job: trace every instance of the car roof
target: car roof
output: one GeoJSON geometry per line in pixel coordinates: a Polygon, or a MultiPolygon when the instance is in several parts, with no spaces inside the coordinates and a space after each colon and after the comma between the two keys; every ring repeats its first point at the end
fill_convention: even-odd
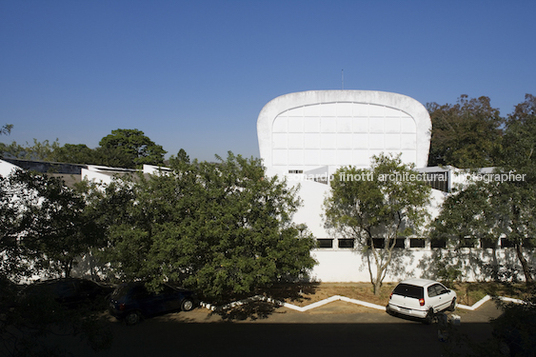
{"type": "Polygon", "coordinates": [[[427,279],[415,278],[410,278],[412,279],[407,279],[400,282],[400,284],[408,284],[412,285],[425,287],[426,286],[438,283],[439,282],[427,279]]]}

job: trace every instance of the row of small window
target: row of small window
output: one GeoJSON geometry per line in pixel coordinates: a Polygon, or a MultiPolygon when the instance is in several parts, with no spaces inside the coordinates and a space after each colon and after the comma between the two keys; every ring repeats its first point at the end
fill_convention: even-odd
{"type": "MultiPolygon", "coordinates": [[[[514,247],[514,243],[505,238],[502,238],[494,244],[494,242],[484,239],[477,241],[467,238],[457,246],[460,248],[510,248],[514,247]]],[[[339,239],[321,238],[317,240],[317,248],[322,249],[334,249],[334,241],[336,241],[337,248],[342,249],[351,249],[355,247],[355,239],[339,239]]],[[[423,238],[397,238],[395,244],[394,248],[427,248],[427,239],[423,238]],[[407,244],[406,240],[410,240],[407,244]]],[[[430,242],[429,248],[447,248],[447,239],[433,239],[428,241],[430,242]]],[[[385,239],[381,238],[373,238],[372,243],[375,247],[380,249],[385,247],[385,239]]],[[[527,239],[523,245],[527,248],[535,248],[530,239],[527,239]]]]}

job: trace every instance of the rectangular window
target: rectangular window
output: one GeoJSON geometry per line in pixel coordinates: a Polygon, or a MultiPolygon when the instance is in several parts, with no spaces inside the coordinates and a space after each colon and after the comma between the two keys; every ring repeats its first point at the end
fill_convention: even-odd
{"type": "Polygon", "coordinates": [[[474,248],[475,246],[475,242],[473,238],[469,237],[465,238],[463,238],[459,243],[459,247],[462,248],[474,248]]]}
{"type": "Polygon", "coordinates": [[[425,181],[427,183],[433,188],[439,190],[446,192],[449,192],[448,188],[449,186],[449,176],[447,172],[442,171],[440,172],[423,172],[422,174],[425,181]]]}
{"type": "Polygon", "coordinates": [[[446,248],[447,246],[447,239],[445,238],[439,238],[437,239],[431,239],[431,248],[433,249],[437,249],[446,248]]]}
{"type": "Polygon", "coordinates": [[[321,238],[323,239],[317,239],[317,247],[321,249],[326,249],[333,248],[333,239],[327,239],[321,238]]]}
{"type": "Polygon", "coordinates": [[[397,238],[395,244],[395,248],[399,248],[404,249],[405,247],[405,238],[397,238]]]}
{"type": "Polygon", "coordinates": [[[425,246],[425,239],[423,238],[410,238],[410,248],[424,248],[425,246]]]}
{"type": "Polygon", "coordinates": [[[384,248],[385,244],[385,239],[383,238],[373,238],[372,240],[375,248],[381,249],[384,248]]]}
{"type": "Polygon", "coordinates": [[[501,248],[512,248],[514,247],[514,243],[506,238],[501,238],[500,240],[501,244],[501,248]]]}
{"type": "Polygon", "coordinates": [[[350,249],[354,248],[354,239],[338,239],[338,248],[345,249],[350,249]]]}
{"type": "Polygon", "coordinates": [[[481,248],[485,248],[483,249],[489,248],[493,249],[496,248],[497,244],[496,240],[485,239],[481,239],[480,242],[480,244],[481,248]]]}
{"type": "Polygon", "coordinates": [[[412,298],[419,299],[424,297],[424,288],[422,287],[409,284],[402,283],[398,285],[397,285],[393,292],[393,294],[412,298]]]}

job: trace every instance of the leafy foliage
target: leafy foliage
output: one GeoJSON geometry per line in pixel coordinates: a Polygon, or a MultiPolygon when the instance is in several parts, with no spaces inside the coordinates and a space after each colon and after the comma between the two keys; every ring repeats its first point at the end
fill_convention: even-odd
{"type": "Polygon", "coordinates": [[[66,186],[61,179],[19,170],[7,178],[0,177],[0,210],[5,214],[2,220],[1,248],[5,255],[2,270],[3,275],[12,279],[23,273],[23,267],[30,269],[35,273],[40,269],[50,272],[60,273],[69,276],[76,258],[88,251],[89,247],[93,246],[101,233],[93,218],[86,215],[84,199],[72,189],[66,186]],[[21,265],[18,269],[16,264],[21,265]]]}
{"type": "Polygon", "coordinates": [[[276,282],[303,277],[315,262],[309,254],[315,243],[310,235],[300,235],[300,231],[290,220],[299,203],[295,191],[276,178],[267,178],[259,159],[245,159],[230,153],[228,158],[217,163],[197,162],[190,163],[182,157],[171,159],[172,172],[166,172],[148,177],[138,177],[135,182],[126,182],[124,189],[133,193],[134,199],[126,205],[123,220],[114,222],[110,225],[110,245],[107,251],[109,258],[117,272],[127,279],[145,279],[154,290],[165,280],[181,281],[185,285],[196,289],[209,299],[222,300],[227,294],[240,295],[260,290],[276,282]]]}
{"type": "Polygon", "coordinates": [[[11,130],[12,130],[13,126],[12,124],[6,124],[1,127],[0,128],[0,134],[6,135],[10,134],[11,130]]]}
{"type": "MultiPolygon", "coordinates": [[[[459,246],[463,241],[471,240],[475,243],[479,240],[488,241],[493,247],[501,236],[505,238],[514,248],[527,283],[533,282],[533,269],[525,256],[525,246],[532,247],[536,244],[536,224],[533,218],[536,213],[536,161],[533,154],[536,140],[536,98],[527,94],[525,102],[517,106],[515,112],[509,116],[505,130],[503,147],[500,153],[501,165],[495,169],[495,174],[511,177],[518,174],[521,180],[510,179],[503,181],[492,180],[472,183],[451,194],[445,201],[440,214],[434,224],[433,236],[453,239],[459,246]]],[[[495,278],[499,278],[500,266],[492,269],[495,278]]]]}
{"type": "MultiPolygon", "coordinates": [[[[152,164],[154,165],[163,164],[165,151],[161,146],[156,144],[146,136],[142,131],[135,129],[118,129],[116,130],[112,130],[112,133],[102,138],[99,144],[103,149],[106,149],[112,152],[114,150],[118,152],[123,156],[128,158],[129,162],[124,163],[121,167],[132,168],[146,164],[152,164]]],[[[106,155],[110,158],[114,157],[111,155],[106,155]]]]}
{"type": "Polygon", "coordinates": [[[489,98],[483,96],[476,99],[469,99],[467,95],[462,95],[456,105],[431,103],[427,104],[427,108],[430,114],[432,124],[431,143],[428,166],[451,165],[460,168],[474,168],[494,166],[497,161],[497,156],[501,146],[503,120],[500,116],[499,110],[491,107],[489,98]]]}
{"type": "MultiPolygon", "coordinates": [[[[32,144],[21,145],[14,141],[9,144],[0,143],[0,155],[10,158],[77,164],[85,164],[127,168],[135,168],[145,164],[159,165],[163,164],[166,151],[161,146],[156,144],[141,131],[134,129],[118,129],[101,139],[100,146],[94,149],[89,148],[84,144],[70,144],[60,145],[58,139],[52,142],[48,140],[41,142],[34,139],[32,144]]],[[[10,132],[12,126],[3,126],[2,134],[10,132]]]]}
{"type": "Polygon", "coordinates": [[[91,149],[84,144],[66,144],[62,146],[55,149],[52,161],[64,163],[83,164],[102,164],[102,160],[99,160],[97,154],[98,150],[91,149]]]}
{"type": "Polygon", "coordinates": [[[58,347],[51,345],[47,337],[60,333],[64,335],[75,336],[87,341],[93,349],[98,350],[109,346],[111,335],[104,325],[100,311],[73,309],[68,309],[60,305],[56,301],[39,296],[28,296],[20,293],[20,286],[15,285],[25,278],[31,278],[36,275],[69,275],[75,260],[98,243],[102,233],[92,212],[87,210],[85,200],[72,189],[67,187],[60,179],[18,170],[8,177],[0,177],[0,324],[1,354],[15,356],[46,355],[62,356],[67,354],[58,347]]]}
{"type": "Polygon", "coordinates": [[[29,160],[50,161],[55,161],[55,151],[59,149],[60,147],[58,140],[51,142],[47,140],[40,142],[35,139],[34,138],[33,145],[26,143],[26,145],[21,145],[14,141],[8,145],[0,142],[0,154],[7,157],[29,160]]]}
{"type": "Polygon", "coordinates": [[[369,273],[375,292],[378,293],[393,257],[393,251],[398,237],[403,237],[418,233],[419,229],[424,225],[427,215],[424,207],[429,201],[430,187],[422,181],[403,179],[418,174],[411,165],[403,164],[399,155],[395,157],[382,154],[373,157],[371,169],[358,169],[354,167],[343,167],[337,170],[331,183],[331,196],[324,201],[326,226],[335,230],[346,237],[355,239],[369,262],[369,273]],[[379,237],[383,243],[378,248],[374,242],[379,237]],[[376,268],[376,274],[373,273],[373,264],[376,268]]]}

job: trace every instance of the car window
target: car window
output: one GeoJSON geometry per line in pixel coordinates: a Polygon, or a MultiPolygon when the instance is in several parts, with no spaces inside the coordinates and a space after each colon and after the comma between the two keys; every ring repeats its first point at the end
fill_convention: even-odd
{"type": "Polygon", "coordinates": [[[57,283],[56,288],[56,294],[58,294],[58,296],[67,296],[74,295],[76,292],[76,288],[73,282],[69,281],[65,281],[57,283]]]}
{"type": "Polygon", "coordinates": [[[403,283],[405,284],[400,284],[395,288],[393,293],[395,294],[413,298],[415,298],[419,299],[424,297],[424,289],[425,288],[417,286],[408,284],[403,283]]]}
{"type": "Polygon", "coordinates": [[[131,297],[137,299],[148,297],[150,295],[146,288],[142,285],[137,285],[139,286],[134,286],[131,291],[130,294],[131,297]]]}
{"type": "Polygon", "coordinates": [[[128,285],[124,284],[123,284],[116,288],[112,294],[112,298],[114,298],[116,299],[129,293],[129,291],[130,287],[128,285]]]}
{"type": "Polygon", "coordinates": [[[433,297],[438,295],[438,290],[436,289],[436,285],[432,285],[427,288],[428,295],[429,297],[433,297]]]}
{"type": "Polygon", "coordinates": [[[448,289],[442,285],[440,284],[435,284],[428,288],[428,293],[430,297],[444,294],[448,292],[448,289]],[[430,291],[431,289],[434,291],[434,295],[431,295],[430,291]]]}
{"type": "Polygon", "coordinates": [[[166,295],[170,295],[175,293],[175,291],[174,289],[167,285],[163,285],[162,289],[160,293],[161,294],[166,295]]]}
{"type": "Polygon", "coordinates": [[[79,282],[79,286],[81,291],[91,291],[96,289],[96,284],[93,283],[93,282],[85,280],[80,280],[79,282]]]}
{"type": "Polygon", "coordinates": [[[444,294],[448,292],[448,289],[444,286],[440,284],[437,284],[436,288],[437,290],[438,295],[440,295],[444,294]]]}

